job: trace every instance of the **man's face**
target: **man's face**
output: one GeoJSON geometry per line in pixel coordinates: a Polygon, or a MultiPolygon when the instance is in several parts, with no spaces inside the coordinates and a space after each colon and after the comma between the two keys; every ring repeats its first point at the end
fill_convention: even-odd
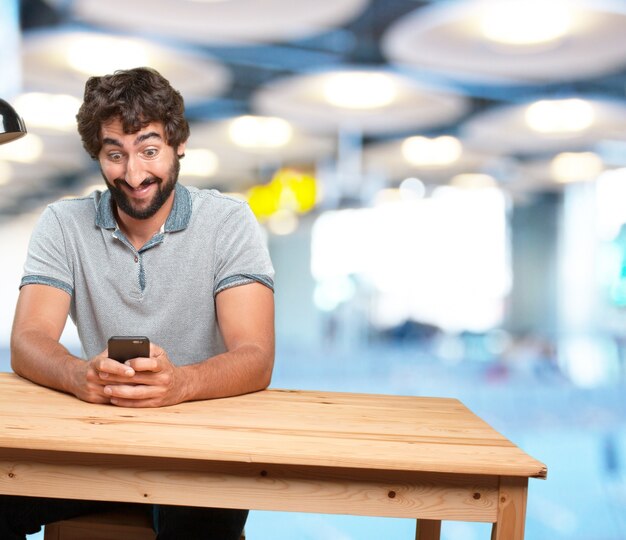
{"type": "Polygon", "coordinates": [[[102,147],[98,157],[103,177],[119,210],[135,219],[149,219],[169,200],[178,178],[179,166],[178,154],[184,153],[184,143],[175,150],[166,143],[163,127],[160,122],[152,122],[136,133],[125,134],[119,119],[111,119],[103,124],[101,128],[102,147]]]}

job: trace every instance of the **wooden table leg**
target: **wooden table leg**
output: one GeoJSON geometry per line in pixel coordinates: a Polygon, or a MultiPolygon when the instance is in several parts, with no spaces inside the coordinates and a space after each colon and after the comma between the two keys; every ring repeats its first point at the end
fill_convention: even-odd
{"type": "Polygon", "coordinates": [[[416,540],[440,540],[441,526],[441,520],[432,520],[418,519],[416,526],[416,540]]]}
{"type": "Polygon", "coordinates": [[[502,477],[500,481],[497,522],[493,524],[491,540],[523,540],[524,536],[528,479],[525,477],[502,477]]]}

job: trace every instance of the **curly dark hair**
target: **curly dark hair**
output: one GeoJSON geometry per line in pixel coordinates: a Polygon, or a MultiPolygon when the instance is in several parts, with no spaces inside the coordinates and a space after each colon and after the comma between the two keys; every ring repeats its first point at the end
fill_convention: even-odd
{"type": "Polygon", "coordinates": [[[85,87],[84,100],[77,115],[78,129],[84,148],[93,159],[97,159],[102,145],[100,130],[103,123],[113,118],[119,118],[125,133],[135,133],[151,122],[159,122],[163,124],[167,144],[175,148],[189,137],[189,125],[184,116],[184,103],[181,94],[170,85],[169,81],[152,68],[141,67],[128,70],[117,70],[114,74],[88,78],[85,87]]]}

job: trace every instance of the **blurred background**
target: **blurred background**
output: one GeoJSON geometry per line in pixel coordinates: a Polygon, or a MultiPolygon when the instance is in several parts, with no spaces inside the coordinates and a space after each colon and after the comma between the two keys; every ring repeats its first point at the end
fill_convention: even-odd
{"type": "MultiPolygon", "coordinates": [[[[495,1],[327,0],[1,0],[0,11],[0,94],[23,116],[30,134],[0,149],[0,369],[9,370],[10,327],[30,231],[43,207],[52,201],[89,192],[102,183],[98,169],[82,149],[74,121],[86,77],[143,65],[157,68],[184,95],[192,132],[181,172],[181,183],[219,189],[248,200],[265,232],[276,269],[277,359],[272,387],[456,397],[530,454],[548,465],[548,481],[530,481],[526,538],[558,540],[614,540],[626,538],[626,405],[623,395],[626,379],[626,1],[502,0],[495,1]]],[[[247,526],[250,539],[347,539],[414,538],[414,522],[406,520],[253,512],[247,526]]],[[[488,539],[488,525],[446,522],[441,535],[446,540],[488,539]]],[[[62,341],[74,351],[80,350],[75,330],[69,323],[62,341]]]]}

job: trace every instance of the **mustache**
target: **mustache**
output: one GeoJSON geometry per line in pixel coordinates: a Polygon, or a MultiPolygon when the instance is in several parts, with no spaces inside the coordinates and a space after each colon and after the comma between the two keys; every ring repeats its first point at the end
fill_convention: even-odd
{"type": "MultiPolygon", "coordinates": [[[[162,183],[162,179],[158,177],[152,176],[144,179],[138,187],[145,187],[151,184],[156,183],[162,183]]],[[[135,189],[122,178],[118,178],[113,181],[115,185],[118,189],[122,186],[126,186],[130,189],[135,189]]]]}

